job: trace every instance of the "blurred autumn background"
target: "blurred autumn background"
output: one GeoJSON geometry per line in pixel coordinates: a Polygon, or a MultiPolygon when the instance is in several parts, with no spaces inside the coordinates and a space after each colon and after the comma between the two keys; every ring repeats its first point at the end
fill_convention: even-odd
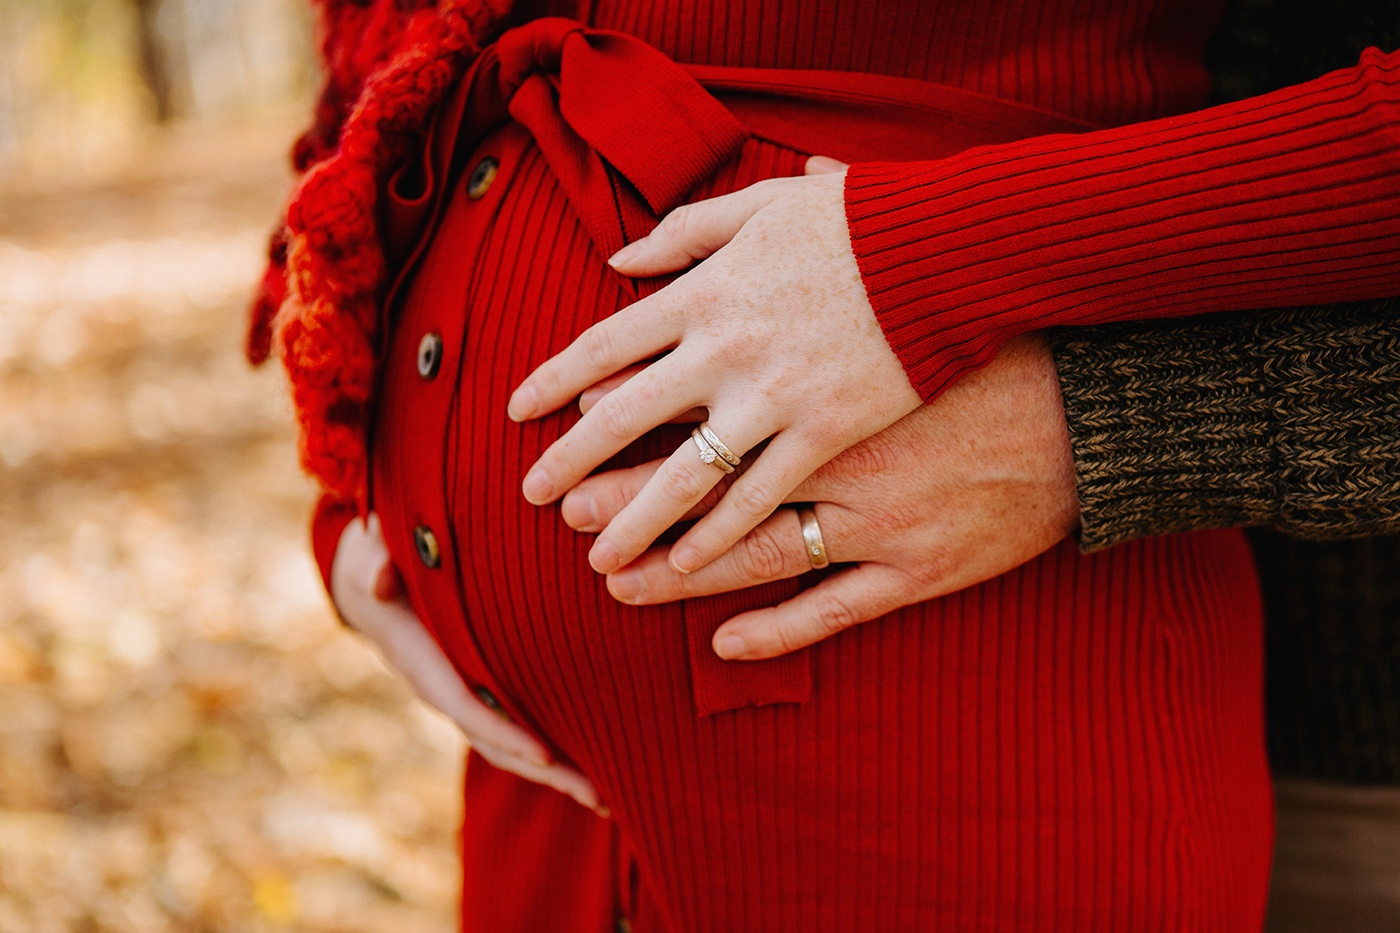
{"type": "Polygon", "coordinates": [[[451,726],[419,705],[331,615],[304,542],[312,490],[297,470],[280,372],[251,372],[241,358],[244,313],[272,223],[290,183],[284,154],[306,115],[317,83],[306,0],[0,0],[0,933],[67,931],[452,930],[457,878],[454,850],[462,745],[451,726]]]}

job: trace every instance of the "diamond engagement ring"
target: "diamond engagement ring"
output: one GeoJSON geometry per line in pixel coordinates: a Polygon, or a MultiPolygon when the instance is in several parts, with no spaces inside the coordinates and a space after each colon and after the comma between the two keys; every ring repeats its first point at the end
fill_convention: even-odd
{"type": "Polygon", "coordinates": [[[703,463],[712,464],[720,468],[724,473],[733,473],[736,467],[726,458],[721,455],[702,432],[700,427],[692,430],[691,436],[698,450],[700,459],[703,463]]]}
{"type": "Polygon", "coordinates": [[[706,441],[721,458],[733,467],[740,466],[741,458],[735,454],[724,444],[706,421],[701,423],[698,428],[706,441]]]}

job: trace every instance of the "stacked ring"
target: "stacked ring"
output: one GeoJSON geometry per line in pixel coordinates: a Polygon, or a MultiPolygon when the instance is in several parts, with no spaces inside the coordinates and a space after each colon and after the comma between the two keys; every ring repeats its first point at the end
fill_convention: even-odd
{"type": "Polygon", "coordinates": [[[700,428],[692,429],[691,436],[699,452],[700,461],[717,466],[726,474],[735,472],[735,465],[726,457],[722,456],[718,450],[714,447],[702,432],[700,428]]]}
{"type": "Polygon", "coordinates": [[[709,444],[722,459],[732,466],[737,468],[741,463],[741,458],[735,454],[724,444],[706,421],[701,423],[698,429],[709,444]]]}

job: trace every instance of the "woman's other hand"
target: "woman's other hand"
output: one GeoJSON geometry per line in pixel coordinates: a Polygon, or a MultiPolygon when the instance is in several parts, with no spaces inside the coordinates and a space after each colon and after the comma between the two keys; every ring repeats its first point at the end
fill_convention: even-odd
{"type": "MultiPolygon", "coordinates": [[[[991,365],[964,378],[931,405],[920,408],[879,434],[839,454],[786,496],[786,502],[812,502],[830,562],[850,565],[785,603],[736,616],[717,629],[712,646],[724,658],[759,659],[783,654],[899,608],[956,591],[1011,570],[1061,541],[1079,522],[1074,469],[1053,358],[1043,337],[1035,335],[1010,341],[991,365]]],[[[624,603],[652,604],[740,589],[812,571],[795,508],[781,508],[717,560],[690,575],[676,572],[668,563],[664,547],[653,549],[632,565],[608,576],[609,591],[624,603]]],[[[566,495],[561,506],[565,520],[579,531],[600,532],[627,510],[662,462],[590,477],[566,495]]],[[[700,515],[724,491],[719,487],[688,516],[700,515]]]]}
{"type": "MultiPolygon", "coordinates": [[[[886,341],[866,297],[847,231],[843,198],[844,174],[830,160],[813,159],[807,176],[768,180],[734,193],[676,209],[650,235],[629,245],[610,260],[619,273],[646,278],[683,269],[697,259],[706,261],[661,290],[586,330],[571,346],[536,369],[513,394],[508,411],[515,420],[533,419],[557,410],[594,384],[664,351],[670,351],[610,393],[544,453],[524,479],[524,495],[535,504],[553,502],[639,436],[695,407],[706,409],[710,426],[727,447],[741,456],[772,438],[714,508],[670,549],[671,565],[682,572],[696,571],[724,553],[789,498],[794,487],[833,456],[894,423],[921,403],[886,341]]],[[[661,467],[594,542],[589,561],[598,572],[611,573],[633,561],[725,476],[718,465],[701,461],[697,445],[688,440],[661,467]]]]}
{"type": "Polygon", "coordinates": [[[525,731],[498,715],[473,696],[454,667],[403,597],[401,582],[389,559],[377,515],[371,514],[367,522],[351,521],[339,540],[332,568],[332,598],[346,623],[368,639],[378,650],[388,667],[402,676],[422,700],[451,719],[466,736],[473,751],[498,768],[566,793],[584,806],[606,816],[592,783],[577,771],[550,761],[546,749],[525,731]]]}

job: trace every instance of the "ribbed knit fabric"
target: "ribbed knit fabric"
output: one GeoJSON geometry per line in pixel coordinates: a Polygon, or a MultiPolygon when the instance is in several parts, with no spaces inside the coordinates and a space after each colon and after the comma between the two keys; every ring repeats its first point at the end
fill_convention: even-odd
{"type": "Polygon", "coordinates": [[[1386,300],[1367,304],[1262,314],[1233,314],[1188,321],[1117,325],[1055,332],[1052,338],[1074,453],[1082,515],[1081,546],[1090,551],[1138,537],[1204,528],[1265,525],[1316,539],[1400,532],[1400,301],[1386,300]]]}
{"type": "Polygon", "coordinates": [[[1000,344],[1016,334],[1053,326],[1382,297],[1400,293],[1400,56],[1371,49],[1356,67],[1249,101],[1069,139],[1050,137],[977,150],[940,162],[854,166],[847,175],[847,210],[853,244],[869,296],[885,333],[923,398],[932,399],[962,372],[988,362],[1000,344]]]}
{"type": "MultiPolygon", "coordinates": [[[[1136,537],[1241,523],[1264,524],[1307,538],[1355,537],[1400,530],[1400,320],[1393,298],[1353,306],[1063,330],[1053,340],[1080,483],[1084,546],[1093,549],[1136,537]]],[[[1400,537],[1319,543],[1259,530],[1250,534],[1259,565],[1266,615],[1266,706],[1271,764],[1276,774],[1349,783],[1400,783],[1400,537]]],[[[1355,60],[1368,44],[1394,49],[1400,38],[1400,2],[1386,0],[1335,6],[1297,0],[1244,0],[1233,4],[1206,52],[1218,100],[1236,100],[1315,78],[1355,60]]]]}
{"type": "MultiPolygon", "coordinates": [[[[521,123],[509,122],[459,159],[465,179],[488,157],[497,160],[496,180],[477,198],[459,181],[402,296],[385,354],[374,449],[374,501],[413,602],[467,679],[590,776],[614,811],[623,845],[658,916],[634,915],[634,931],[1065,930],[1257,929],[1263,909],[1271,829],[1268,778],[1263,750],[1260,616],[1249,553],[1238,532],[1212,532],[1137,543],[1085,558],[1068,542],[1002,578],[859,627],[796,656],[811,684],[793,694],[789,665],[750,665],[727,710],[701,715],[702,668],[685,634],[791,595],[810,579],[661,607],[631,608],[614,601],[585,561],[590,540],[519,497],[521,473],[577,416],[571,411],[520,426],[503,417],[507,394],[531,368],[632,297],[632,286],[604,266],[597,204],[573,199],[586,180],[559,169],[578,147],[553,131],[537,145],[521,123]],[[429,334],[443,339],[437,369],[419,371],[419,347],[429,334]]],[[[849,67],[871,47],[906,47],[931,61],[976,60],[1010,33],[1020,38],[985,56],[1012,63],[1008,87],[1078,87],[1077,115],[1098,115],[1137,100],[1192,98],[1199,69],[1125,70],[1132,80],[1078,83],[1060,74],[1069,54],[1028,41],[1138,22],[1108,57],[1114,62],[1191,62],[1191,9],[1069,7],[1036,29],[1037,7],[891,5],[897,16],[866,18],[854,2],[806,11],[737,2],[708,8],[676,3],[593,9],[596,24],[636,30],[672,52],[707,35],[726,38],[702,51],[707,60],[758,63],[771,47],[828,53],[827,68],[849,67]],[[1146,92],[1163,73],[1179,80],[1146,92]]],[[[700,198],[801,169],[804,152],[751,139],[732,163],[692,193],[700,198]]],[[[667,428],[643,439],[614,463],[638,462],[674,450],[686,432],[667,428]]],[[[630,124],[644,129],[657,115],[642,112],[630,124]]]]}

